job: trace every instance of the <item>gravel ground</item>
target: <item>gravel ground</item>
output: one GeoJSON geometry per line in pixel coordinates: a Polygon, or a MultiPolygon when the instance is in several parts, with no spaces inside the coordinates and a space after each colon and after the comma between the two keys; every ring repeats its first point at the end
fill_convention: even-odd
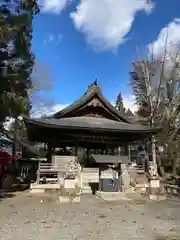
{"type": "Polygon", "coordinates": [[[107,203],[102,200],[95,198],[95,196],[82,196],[80,204],[57,204],[54,196],[49,197],[49,196],[40,197],[36,196],[30,196],[28,192],[22,192],[13,197],[0,199],[0,240],[59,240],[86,240],[90,239],[95,240],[121,240],[143,239],[150,240],[180,239],[180,201],[174,200],[169,200],[158,202],[135,198],[131,201],[111,203],[107,203]]]}

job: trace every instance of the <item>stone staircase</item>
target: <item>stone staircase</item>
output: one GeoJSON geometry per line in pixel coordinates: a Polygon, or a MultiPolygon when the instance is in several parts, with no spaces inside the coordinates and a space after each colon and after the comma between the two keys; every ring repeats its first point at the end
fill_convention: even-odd
{"type": "Polygon", "coordinates": [[[144,170],[145,169],[135,166],[134,167],[130,167],[129,169],[129,173],[131,181],[133,184],[135,188],[135,191],[146,191],[146,190],[148,186],[148,179],[144,170]]]}
{"type": "MultiPolygon", "coordinates": [[[[99,169],[97,168],[83,168],[83,175],[82,194],[91,194],[93,193],[92,189],[93,189],[99,190],[99,169]]],[[[102,173],[103,178],[110,178],[112,177],[112,173],[111,170],[106,170],[106,172],[102,173]]]]}
{"type": "MultiPolygon", "coordinates": [[[[134,190],[137,191],[146,191],[146,190],[148,186],[148,179],[145,173],[144,169],[140,168],[136,166],[133,166],[128,169],[130,179],[133,184],[135,188],[134,190]]],[[[84,168],[83,171],[83,178],[82,183],[83,181],[82,188],[82,194],[92,194],[92,190],[91,186],[95,184],[97,188],[99,184],[99,172],[98,168],[84,168]]],[[[108,176],[108,172],[106,172],[106,177],[108,176]]],[[[109,176],[110,178],[111,176],[111,172],[109,176]]]]}
{"type": "Polygon", "coordinates": [[[99,183],[99,169],[97,168],[83,168],[83,179],[82,194],[92,194],[92,191],[91,184],[95,184],[98,185],[99,183]]]}

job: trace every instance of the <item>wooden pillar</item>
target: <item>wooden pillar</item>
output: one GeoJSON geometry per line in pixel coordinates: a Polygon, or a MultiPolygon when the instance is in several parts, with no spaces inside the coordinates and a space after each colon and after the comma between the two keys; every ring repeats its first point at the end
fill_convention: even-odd
{"type": "Polygon", "coordinates": [[[86,160],[87,160],[85,164],[88,165],[90,161],[91,150],[88,148],[87,149],[87,153],[86,160]]]}
{"type": "Polygon", "coordinates": [[[108,155],[108,145],[106,145],[106,155],[108,155]]]}
{"type": "Polygon", "coordinates": [[[118,179],[120,182],[120,187],[119,191],[122,192],[122,174],[121,165],[120,163],[118,169],[119,167],[118,178],[118,179]]]}
{"type": "Polygon", "coordinates": [[[52,163],[52,144],[50,143],[48,143],[48,147],[47,158],[48,163],[52,163]]]}
{"type": "Polygon", "coordinates": [[[99,168],[99,190],[101,193],[101,165],[99,168]]]}
{"type": "Polygon", "coordinates": [[[132,145],[128,144],[128,161],[131,162],[131,146],[132,145]]]}
{"type": "Polygon", "coordinates": [[[114,155],[114,151],[115,152],[113,147],[112,149],[111,147],[111,154],[114,155]]]}
{"type": "Polygon", "coordinates": [[[118,150],[118,154],[120,157],[121,153],[121,147],[119,145],[118,150]]]}
{"type": "Polygon", "coordinates": [[[78,143],[76,143],[75,152],[75,161],[78,162],[78,143]]]}
{"type": "Polygon", "coordinates": [[[125,155],[128,155],[128,144],[126,142],[124,146],[125,150],[124,148],[125,152],[124,151],[125,155]]]}

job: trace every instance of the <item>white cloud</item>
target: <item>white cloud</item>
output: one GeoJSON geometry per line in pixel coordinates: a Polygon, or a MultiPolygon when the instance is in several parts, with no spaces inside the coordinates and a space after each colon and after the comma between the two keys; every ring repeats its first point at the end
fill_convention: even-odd
{"type": "Polygon", "coordinates": [[[47,12],[60,13],[67,5],[73,1],[74,0],[39,0],[39,5],[41,6],[42,10],[42,11],[47,12]]]}
{"type": "Polygon", "coordinates": [[[49,106],[38,106],[38,110],[36,107],[33,107],[32,112],[32,117],[36,118],[40,118],[42,116],[49,116],[63,109],[69,105],[70,104],[56,104],[52,106],[47,107],[49,106]]]}
{"type": "Polygon", "coordinates": [[[130,30],[133,22],[135,18],[136,13],[140,11],[144,11],[146,13],[150,13],[153,7],[154,6],[150,0],[81,0],[75,11],[70,15],[73,20],[75,27],[79,30],[86,35],[88,42],[92,44],[97,48],[101,50],[114,50],[122,43],[126,40],[126,35],[130,30]]]}
{"type": "Polygon", "coordinates": [[[123,100],[124,106],[126,109],[130,109],[133,113],[137,111],[137,105],[135,103],[135,96],[134,95],[130,95],[130,96],[123,97],[123,100]]]}
{"type": "Polygon", "coordinates": [[[176,48],[176,46],[180,45],[180,17],[179,19],[175,19],[162,29],[159,34],[156,40],[149,45],[149,51],[152,52],[152,48],[154,53],[157,57],[164,55],[165,50],[165,46],[166,40],[167,38],[167,47],[169,54],[172,53],[173,48],[176,48]]]}

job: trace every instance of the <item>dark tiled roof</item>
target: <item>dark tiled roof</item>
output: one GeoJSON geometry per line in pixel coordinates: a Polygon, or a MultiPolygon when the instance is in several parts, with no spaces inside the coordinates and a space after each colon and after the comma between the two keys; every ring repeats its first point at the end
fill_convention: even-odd
{"type": "Polygon", "coordinates": [[[112,164],[116,164],[121,163],[121,164],[125,163],[124,164],[128,163],[128,157],[126,156],[109,155],[108,155],[93,154],[91,155],[93,159],[94,159],[96,163],[101,163],[112,164]]]}
{"type": "Polygon", "coordinates": [[[97,85],[98,86],[93,86],[93,87],[88,89],[88,91],[79,99],[64,109],[58,112],[51,116],[53,118],[62,118],[67,116],[67,114],[68,114],[76,109],[77,109],[82,106],[87,102],[94,97],[98,97],[101,101],[112,114],[118,119],[125,122],[130,123],[131,121],[126,115],[125,113],[120,112],[105,98],[102,94],[102,92],[99,86],[97,85]]]}
{"type": "Polygon", "coordinates": [[[112,120],[104,118],[86,117],[71,117],[73,118],[69,118],[53,119],[55,118],[47,119],[29,119],[25,118],[24,121],[25,119],[26,124],[31,124],[35,126],[52,128],[67,129],[89,129],[93,130],[110,131],[134,132],[157,132],[157,129],[149,129],[148,127],[138,124],[133,124],[122,122],[112,120]]]}

